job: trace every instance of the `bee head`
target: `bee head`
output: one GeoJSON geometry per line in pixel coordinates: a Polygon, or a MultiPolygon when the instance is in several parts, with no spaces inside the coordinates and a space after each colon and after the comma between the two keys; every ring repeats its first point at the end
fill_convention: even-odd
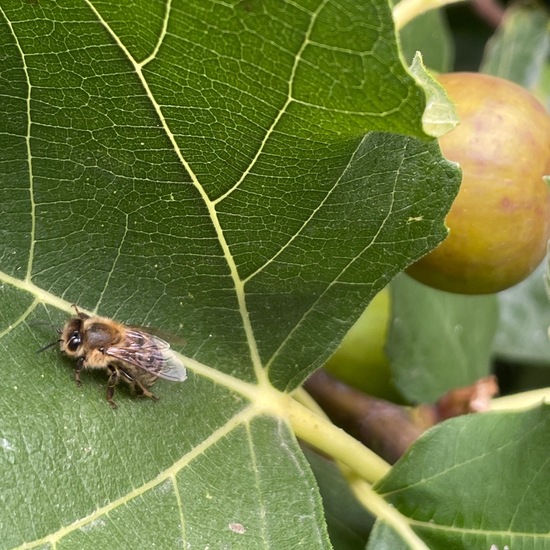
{"type": "MultiPolygon", "coordinates": [[[[56,329],[60,336],[59,339],[44,346],[37,351],[38,354],[60,343],[61,351],[70,355],[76,355],[78,350],[83,342],[82,330],[84,321],[90,317],[86,314],[81,312],[75,304],[73,304],[77,315],[69,320],[62,329],[56,329]]],[[[34,324],[44,324],[46,323],[37,322],[34,324]]]]}

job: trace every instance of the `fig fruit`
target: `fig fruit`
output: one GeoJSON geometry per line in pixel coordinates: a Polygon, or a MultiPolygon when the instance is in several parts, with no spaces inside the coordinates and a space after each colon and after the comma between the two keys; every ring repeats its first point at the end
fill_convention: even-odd
{"type": "Polygon", "coordinates": [[[407,269],[407,273],[422,283],[446,291],[468,294],[494,293],[512,286],[526,278],[542,262],[550,232],[550,192],[543,178],[550,170],[550,118],[545,109],[534,96],[520,86],[503,79],[478,73],[453,73],[440,75],[438,79],[455,105],[461,124],[439,139],[441,150],[446,158],[459,164],[462,170],[462,183],[458,194],[446,218],[446,224],[450,231],[448,237],[436,248],[407,269]]]}
{"type": "Polygon", "coordinates": [[[332,375],[345,383],[373,396],[399,402],[403,399],[393,383],[389,360],[386,355],[385,349],[389,328],[391,308],[390,288],[386,287],[375,296],[362,314],[346,335],[338,348],[325,364],[324,368],[332,375]]]}

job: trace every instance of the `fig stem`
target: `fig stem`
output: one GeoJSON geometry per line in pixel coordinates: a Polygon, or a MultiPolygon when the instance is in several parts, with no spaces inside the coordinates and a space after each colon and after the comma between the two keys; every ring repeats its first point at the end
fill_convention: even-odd
{"type": "Polygon", "coordinates": [[[400,30],[416,17],[428,11],[451,4],[463,1],[464,0],[403,0],[393,8],[393,16],[395,25],[397,30],[400,30]]]}
{"type": "Polygon", "coordinates": [[[288,399],[285,407],[288,421],[297,437],[333,459],[345,465],[358,476],[371,484],[377,482],[389,472],[391,466],[379,456],[343,430],[330,422],[325,414],[319,414],[318,407],[314,412],[298,401],[300,395],[295,392],[292,398],[288,399]]]}

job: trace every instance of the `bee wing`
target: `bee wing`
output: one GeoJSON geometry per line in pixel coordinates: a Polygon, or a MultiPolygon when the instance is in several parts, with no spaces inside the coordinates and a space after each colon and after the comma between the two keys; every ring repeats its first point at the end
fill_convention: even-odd
{"type": "Polygon", "coordinates": [[[121,345],[117,346],[109,347],[105,350],[105,354],[119,360],[126,362],[143,369],[159,377],[172,381],[184,381],[187,377],[187,372],[185,367],[167,342],[153,335],[136,330],[131,329],[126,331],[125,338],[121,345]]]}
{"type": "Polygon", "coordinates": [[[143,326],[137,325],[126,325],[126,328],[132,331],[143,333],[149,335],[154,336],[163,341],[166,341],[165,344],[169,341],[173,344],[180,346],[184,346],[187,342],[186,339],[179,335],[174,334],[154,327],[143,326]]]}

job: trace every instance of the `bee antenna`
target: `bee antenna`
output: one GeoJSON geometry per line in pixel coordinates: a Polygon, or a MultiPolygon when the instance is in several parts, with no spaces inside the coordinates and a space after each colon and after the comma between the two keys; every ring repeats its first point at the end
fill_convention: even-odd
{"type": "Polygon", "coordinates": [[[57,331],[58,327],[52,323],[47,321],[37,320],[33,320],[28,322],[29,327],[30,326],[46,326],[53,329],[57,331]]]}
{"type": "Polygon", "coordinates": [[[57,343],[62,341],[62,339],[58,339],[60,340],[57,340],[44,346],[38,350],[37,350],[36,354],[43,352],[56,345],[57,343]]]}

